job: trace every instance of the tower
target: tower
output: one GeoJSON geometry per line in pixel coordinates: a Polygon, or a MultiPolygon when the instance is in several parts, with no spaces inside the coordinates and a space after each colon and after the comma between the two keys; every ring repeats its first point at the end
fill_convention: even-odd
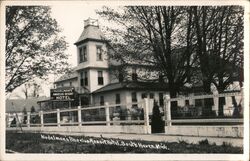
{"type": "Polygon", "coordinates": [[[104,38],[103,34],[100,29],[99,27],[98,20],[88,18],[90,19],[85,20],[84,23],[84,30],[75,44],[77,48],[77,64],[76,70],[78,74],[78,80],[79,94],[83,94],[84,95],[89,94],[94,91],[108,84],[110,80],[109,79],[108,67],[109,67],[108,63],[107,48],[107,42],[104,38]]]}

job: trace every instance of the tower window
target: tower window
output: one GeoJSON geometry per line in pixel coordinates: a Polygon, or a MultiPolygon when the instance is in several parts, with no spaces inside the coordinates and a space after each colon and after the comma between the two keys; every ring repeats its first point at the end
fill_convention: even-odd
{"type": "Polygon", "coordinates": [[[98,71],[98,85],[103,85],[104,84],[103,81],[103,72],[102,71],[98,71]]]}
{"type": "Polygon", "coordinates": [[[96,50],[97,58],[98,61],[102,61],[103,60],[103,56],[102,47],[100,46],[96,46],[96,50]]]}
{"type": "Polygon", "coordinates": [[[88,86],[88,76],[86,70],[85,72],[81,72],[81,76],[80,83],[81,86],[88,86]]]}
{"type": "Polygon", "coordinates": [[[80,47],[79,50],[79,63],[87,61],[87,50],[86,46],[82,46],[84,47],[80,47]]]}
{"type": "Polygon", "coordinates": [[[86,70],[84,73],[84,85],[87,86],[88,86],[88,74],[86,70]]]}

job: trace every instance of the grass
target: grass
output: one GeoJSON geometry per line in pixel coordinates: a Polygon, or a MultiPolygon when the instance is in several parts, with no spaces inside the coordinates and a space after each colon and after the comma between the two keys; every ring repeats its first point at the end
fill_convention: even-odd
{"type": "MultiPolygon", "coordinates": [[[[127,143],[133,142],[137,144],[152,145],[159,144],[163,145],[169,149],[137,148],[139,147],[110,145],[96,144],[81,143],[60,141],[58,140],[50,140],[42,139],[40,133],[21,133],[6,131],[6,149],[7,149],[21,153],[224,153],[243,154],[243,147],[235,147],[230,144],[225,143],[220,146],[213,144],[209,144],[208,140],[203,140],[198,143],[200,144],[190,144],[185,141],[181,140],[178,142],[158,142],[138,140],[131,140],[113,139],[114,141],[118,141],[122,142],[127,143]]],[[[72,138],[77,139],[94,139],[99,141],[103,139],[111,140],[107,138],[80,136],[72,136],[72,138]]],[[[61,135],[53,135],[59,137],[65,137],[67,136],[61,135]]]]}

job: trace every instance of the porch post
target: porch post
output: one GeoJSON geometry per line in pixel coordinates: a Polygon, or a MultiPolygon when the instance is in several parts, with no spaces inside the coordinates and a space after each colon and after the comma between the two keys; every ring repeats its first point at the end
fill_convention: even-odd
{"type": "Polygon", "coordinates": [[[110,126],[110,120],[109,107],[109,103],[106,102],[105,104],[105,108],[106,120],[107,123],[105,124],[108,126],[110,126]]]}
{"type": "Polygon", "coordinates": [[[165,119],[167,122],[167,126],[172,126],[171,119],[171,105],[170,96],[169,95],[165,95],[164,100],[164,105],[165,119]]]}
{"type": "Polygon", "coordinates": [[[27,127],[30,127],[30,112],[27,112],[27,127]]]}
{"type": "Polygon", "coordinates": [[[81,106],[78,106],[78,125],[81,126],[82,126],[81,121],[82,121],[81,118],[82,118],[81,113],[81,106]]]}
{"type": "Polygon", "coordinates": [[[149,122],[149,98],[144,98],[144,125],[146,129],[145,130],[145,131],[147,134],[151,132],[149,132],[150,127],[149,122]]]}
{"type": "Polygon", "coordinates": [[[45,126],[44,125],[44,124],[43,111],[40,111],[40,115],[41,127],[45,126]]]}
{"type": "Polygon", "coordinates": [[[60,127],[60,109],[57,109],[57,126],[60,127]]]}

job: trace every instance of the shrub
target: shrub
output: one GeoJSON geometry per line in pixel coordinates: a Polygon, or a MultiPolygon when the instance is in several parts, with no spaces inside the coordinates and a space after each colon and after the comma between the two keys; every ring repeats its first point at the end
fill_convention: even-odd
{"type": "Polygon", "coordinates": [[[206,139],[199,141],[199,145],[209,145],[209,143],[207,139],[206,139]]]}

